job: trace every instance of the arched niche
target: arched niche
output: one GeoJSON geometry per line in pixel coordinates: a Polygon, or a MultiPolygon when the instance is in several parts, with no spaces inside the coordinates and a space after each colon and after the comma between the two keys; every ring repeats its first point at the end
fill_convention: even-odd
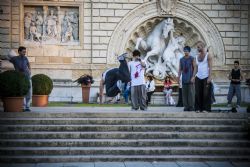
{"type": "MultiPolygon", "coordinates": [[[[209,47],[213,50],[214,54],[214,61],[213,65],[216,66],[224,65],[225,59],[225,54],[224,47],[222,39],[218,30],[214,24],[207,15],[195,7],[187,3],[178,1],[176,8],[176,14],[174,20],[176,27],[177,33],[182,31],[185,36],[190,38],[194,34],[193,38],[188,40],[190,44],[194,44],[196,39],[199,40],[203,40],[206,44],[209,47]],[[184,33],[186,30],[192,34],[184,33]]],[[[108,48],[107,60],[108,64],[114,64],[116,61],[116,55],[124,52],[125,51],[129,51],[130,47],[132,46],[137,35],[142,37],[147,35],[152,29],[163,17],[159,15],[156,2],[149,2],[139,6],[127,14],[121,22],[117,26],[112,35],[108,48]]]]}

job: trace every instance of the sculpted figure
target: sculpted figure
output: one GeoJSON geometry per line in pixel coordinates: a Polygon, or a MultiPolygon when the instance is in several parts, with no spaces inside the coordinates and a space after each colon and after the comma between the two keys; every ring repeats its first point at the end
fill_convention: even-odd
{"type": "Polygon", "coordinates": [[[79,27],[78,29],[79,23],[78,14],[77,13],[73,13],[73,18],[71,23],[72,23],[73,32],[73,36],[74,40],[78,40],[79,38],[79,27]]]}
{"type": "Polygon", "coordinates": [[[138,38],[136,44],[135,49],[142,51],[146,51],[149,50],[151,51],[148,51],[145,58],[144,59],[146,62],[149,57],[154,56],[160,57],[166,46],[166,41],[164,40],[168,37],[168,33],[172,30],[174,29],[173,23],[173,19],[169,18],[165,20],[164,20],[156,26],[152,32],[149,35],[146,40],[146,41],[141,38],[138,38]]]}
{"type": "Polygon", "coordinates": [[[57,27],[57,22],[58,20],[57,16],[54,15],[54,10],[52,10],[51,9],[50,14],[47,18],[47,32],[48,36],[53,37],[51,38],[57,37],[57,32],[58,34],[57,27]]]}
{"type": "Polygon", "coordinates": [[[33,40],[37,40],[40,41],[41,34],[37,31],[37,27],[36,27],[34,22],[31,22],[30,31],[30,38],[33,42],[33,40]]]}
{"type": "Polygon", "coordinates": [[[30,38],[30,29],[32,18],[32,14],[28,12],[26,14],[25,12],[24,23],[24,38],[27,40],[31,39],[30,38]]]}
{"type": "Polygon", "coordinates": [[[135,49],[138,49],[142,51],[146,52],[145,58],[143,59],[147,62],[147,66],[146,73],[152,73],[155,78],[162,80],[168,75],[175,77],[179,76],[178,75],[179,61],[180,59],[183,55],[183,49],[186,39],[181,35],[177,37],[174,37],[173,32],[174,34],[174,26],[173,19],[171,18],[167,18],[169,19],[164,20],[155,27],[153,31],[149,34],[145,41],[141,38],[138,38],[137,41],[135,49]]]}
{"type": "Polygon", "coordinates": [[[173,31],[171,31],[170,34],[170,40],[168,45],[164,52],[162,57],[163,59],[164,64],[168,67],[170,72],[175,76],[177,77],[178,76],[179,60],[182,56],[183,54],[183,50],[182,52],[185,42],[185,38],[182,36],[181,36],[174,38],[173,35],[173,31]]]}
{"type": "Polygon", "coordinates": [[[42,34],[43,30],[43,18],[40,11],[37,11],[37,14],[35,19],[37,31],[38,33],[42,34]]]}

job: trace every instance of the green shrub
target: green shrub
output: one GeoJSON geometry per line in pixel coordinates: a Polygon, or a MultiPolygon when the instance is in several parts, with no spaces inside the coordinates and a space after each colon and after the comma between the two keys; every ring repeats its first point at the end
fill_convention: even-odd
{"type": "Polygon", "coordinates": [[[28,92],[30,85],[29,79],[25,77],[25,76],[23,73],[12,70],[8,70],[10,71],[7,71],[0,73],[0,96],[3,97],[18,97],[25,96],[28,92]]]}
{"type": "Polygon", "coordinates": [[[52,81],[47,75],[43,74],[37,74],[33,76],[32,77],[32,83],[33,91],[33,95],[49,95],[51,92],[53,88],[53,83],[52,81]]]}

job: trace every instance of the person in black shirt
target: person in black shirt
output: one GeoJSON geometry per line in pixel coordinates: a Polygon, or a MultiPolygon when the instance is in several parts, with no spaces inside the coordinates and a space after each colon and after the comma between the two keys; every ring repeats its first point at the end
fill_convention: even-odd
{"type": "Polygon", "coordinates": [[[231,107],[232,97],[233,99],[234,94],[236,94],[237,100],[237,108],[240,107],[241,99],[241,90],[240,86],[241,82],[243,79],[243,78],[239,65],[239,61],[234,61],[234,68],[232,69],[230,74],[229,75],[229,80],[231,80],[231,83],[230,84],[227,98],[228,102],[228,107],[231,107]]]}

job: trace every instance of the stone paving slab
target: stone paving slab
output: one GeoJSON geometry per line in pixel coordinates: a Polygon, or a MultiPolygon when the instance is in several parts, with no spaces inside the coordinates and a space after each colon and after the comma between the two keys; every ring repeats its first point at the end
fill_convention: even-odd
{"type": "Polygon", "coordinates": [[[210,167],[235,167],[229,162],[217,162],[210,161],[206,162],[210,167]]]}
{"type": "Polygon", "coordinates": [[[93,167],[125,167],[123,162],[94,162],[94,164],[95,166],[93,167]]]}
{"type": "Polygon", "coordinates": [[[177,162],[154,162],[152,163],[153,167],[180,167],[175,163],[177,162]]]}
{"type": "Polygon", "coordinates": [[[153,167],[152,163],[150,162],[132,162],[126,161],[128,162],[124,162],[125,166],[126,167],[153,167]]]}
{"type": "Polygon", "coordinates": [[[84,163],[79,163],[81,162],[77,163],[65,163],[64,162],[63,167],[95,167],[95,163],[88,162],[84,163]]]}
{"type": "Polygon", "coordinates": [[[35,166],[38,167],[62,167],[65,165],[62,163],[39,163],[35,166]]]}
{"type": "Polygon", "coordinates": [[[171,162],[158,162],[156,161],[152,162],[148,162],[138,161],[134,162],[127,161],[125,162],[85,162],[65,163],[34,163],[30,164],[26,163],[16,163],[14,164],[0,163],[0,167],[250,167],[250,162],[234,162],[224,161],[226,162],[216,161],[196,162],[187,162],[183,161],[171,162]]]}
{"type": "Polygon", "coordinates": [[[202,162],[187,162],[177,161],[176,163],[181,167],[209,167],[206,163],[202,162]]]}
{"type": "Polygon", "coordinates": [[[234,162],[232,163],[234,167],[250,167],[250,162],[234,162]]]}

